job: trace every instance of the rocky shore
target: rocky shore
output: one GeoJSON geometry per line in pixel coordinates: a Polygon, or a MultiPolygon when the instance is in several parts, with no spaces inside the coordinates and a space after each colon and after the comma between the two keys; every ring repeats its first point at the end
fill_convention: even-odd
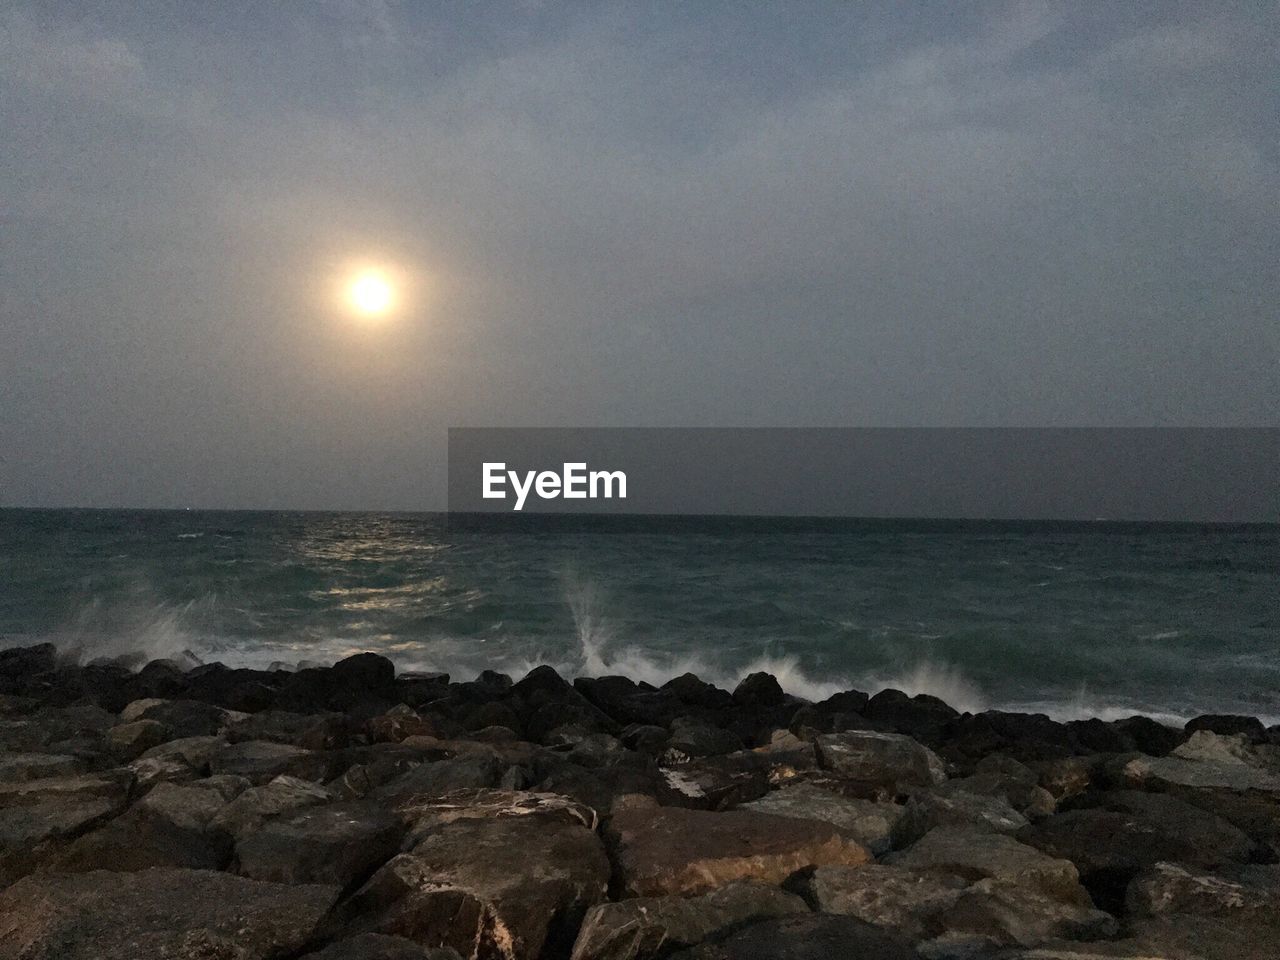
{"type": "Polygon", "coordinates": [[[537,958],[731,960],[774,958],[1080,960],[1127,958],[1276,960],[1280,946],[1280,731],[1247,717],[1204,716],[1177,730],[1144,718],[1058,723],[1038,714],[960,713],[935,697],[849,691],[814,704],[786,695],[772,676],[756,673],[728,692],[686,674],[658,688],[617,676],[568,682],[547,666],[516,679],[490,672],[462,683],[443,675],[397,673],[391,660],[366,652],[327,667],[261,671],[167,661],[70,664],[47,645],[0,650],[0,960],[537,958]]]}

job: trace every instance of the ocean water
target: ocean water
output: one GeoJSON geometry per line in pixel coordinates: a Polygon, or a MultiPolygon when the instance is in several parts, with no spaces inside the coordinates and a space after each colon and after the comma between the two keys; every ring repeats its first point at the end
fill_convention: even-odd
{"type": "Polygon", "coordinates": [[[526,520],[521,530],[467,527],[432,514],[2,510],[0,514],[0,648],[48,639],[85,659],[142,650],[151,656],[193,655],[237,665],[330,661],[360,650],[382,651],[404,669],[444,670],[463,680],[488,667],[518,675],[537,663],[551,663],[568,676],[618,674],[658,683],[689,670],[729,688],[751,670],[769,670],[796,695],[817,699],[849,687],[935,693],[961,709],[1032,709],[1061,718],[1146,714],[1170,720],[1217,710],[1280,718],[1280,526],[694,518],[559,522],[526,520]]]}

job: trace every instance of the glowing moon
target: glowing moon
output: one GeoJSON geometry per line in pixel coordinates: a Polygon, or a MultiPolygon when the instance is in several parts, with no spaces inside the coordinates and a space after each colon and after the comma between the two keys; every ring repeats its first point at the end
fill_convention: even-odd
{"type": "Polygon", "coordinates": [[[369,270],[359,273],[350,282],[347,288],[347,300],[355,311],[365,316],[373,317],[385,315],[393,308],[395,300],[395,290],[389,278],[382,272],[369,270]]]}

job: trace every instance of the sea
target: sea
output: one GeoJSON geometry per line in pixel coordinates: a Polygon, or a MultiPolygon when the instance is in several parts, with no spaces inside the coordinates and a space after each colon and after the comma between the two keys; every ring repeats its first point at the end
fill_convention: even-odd
{"type": "Polygon", "coordinates": [[[710,517],[537,517],[476,523],[440,514],[90,510],[0,510],[0,648],[49,640],[81,661],[135,654],[289,670],[371,649],[392,658],[401,670],[445,671],[460,680],[490,668],[518,677],[535,665],[549,663],[567,677],[621,674],[656,685],[688,671],[730,689],[749,672],[768,671],[796,696],[815,700],[849,688],[935,694],[962,710],[1000,709],[1042,712],[1059,719],[1147,715],[1173,723],[1204,712],[1243,713],[1280,723],[1280,525],[710,517]]]}

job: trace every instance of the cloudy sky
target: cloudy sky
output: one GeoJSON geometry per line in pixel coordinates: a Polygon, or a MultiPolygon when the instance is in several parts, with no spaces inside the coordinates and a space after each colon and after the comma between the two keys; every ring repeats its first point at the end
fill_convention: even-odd
{"type": "Polygon", "coordinates": [[[1280,422],[1280,46],[1275,2],[682,4],[398,3],[387,0],[100,4],[0,2],[0,504],[421,508],[443,505],[445,428],[486,425],[1260,425],[1280,422]],[[340,308],[335,290],[357,263],[382,264],[402,280],[400,310],[373,325],[340,308]]]}

